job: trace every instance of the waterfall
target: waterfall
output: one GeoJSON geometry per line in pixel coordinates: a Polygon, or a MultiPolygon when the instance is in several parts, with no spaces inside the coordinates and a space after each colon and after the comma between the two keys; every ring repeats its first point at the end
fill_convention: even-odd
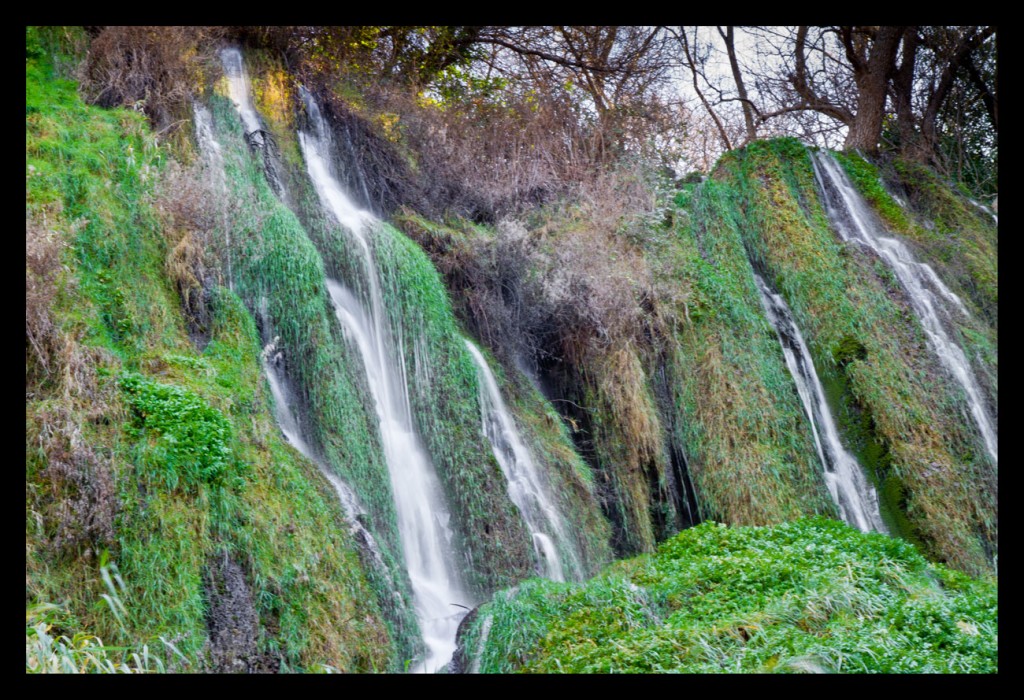
{"type": "Polygon", "coordinates": [[[246,138],[250,143],[263,144],[262,126],[259,118],[251,101],[251,88],[240,50],[234,47],[228,47],[221,50],[221,60],[228,82],[229,97],[234,103],[242,119],[246,138]]]}
{"type": "Polygon", "coordinates": [[[946,287],[929,265],[917,261],[904,243],[886,234],[877,222],[868,205],[857,192],[841,167],[832,157],[824,153],[814,153],[812,160],[828,215],[844,241],[863,245],[871,249],[890,267],[904,289],[925,333],[929,345],[941,363],[965,391],[969,408],[993,463],[998,463],[996,427],[987,409],[985,400],[966,355],[950,336],[943,321],[951,322],[956,314],[970,315],[959,297],[946,287]]]}
{"type": "Polygon", "coordinates": [[[524,442],[502,398],[495,378],[487,362],[477,347],[467,339],[465,344],[477,366],[480,383],[479,397],[483,432],[490,442],[493,453],[507,481],[509,497],[519,510],[531,534],[541,574],[554,581],[565,581],[566,575],[552,535],[574,555],[572,546],[565,533],[561,518],[544,487],[531,454],[524,442]]]}
{"type": "MultiPolygon", "coordinates": [[[[316,465],[333,487],[343,508],[352,535],[360,545],[364,563],[374,567],[385,576],[389,578],[388,570],[375,539],[359,520],[366,512],[359,502],[358,497],[346,483],[323,464],[302,435],[297,417],[292,407],[292,396],[284,376],[278,366],[280,353],[274,356],[272,344],[264,354],[271,355],[271,359],[264,360],[263,366],[275,404],[275,417],[279,427],[287,442],[316,465]]],[[[391,581],[391,589],[396,605],[400,607],[404,605],[398,592],[397,586],[391,581]]]]}
{"type": "MultiPolygon", "coordinates": [[[[343,226],[358,249],[366,282],[366,298],[359,299],[342,283],[328,278],[327,285],[343,335],[359,352],[376,410],[397,513],[399,534],[412,589],[416,614],[427,653],[412,669],[420,672],[440,670],[447,664],[453,654],[458,623],[473,604],[460,582],[452,551],[448,517],[440,485],[429,456],[413,425],[402,354],[402,337],[388,326],[370,238],[378,222],[374,215],[356,208],[341,188],[330,167],[330,131],[307,91],[301,90],[315,135],[299,131],[298,138],[313,185],[325,211],[343,226]]],[[[263,151],[265,144],[258,116],[252,105],[248,78],[239,50],[231,48],[221,52],[228,83],[229,92],[242,119],[249,145],[263,151]]],[[[358,513],[359,506],[348,487],[325,471],[338,492],[347,511],[358,513]]],[[[292,431],[291,442],[307,447],[297,431],[292,431]]]]}
{"type": "Polygon", "coordinates": [[[823,467],[826,484],[841,513],[843,520],[864,532],[875,531],[886,532],[879,510],[877,494],[866,478],[859,463],[841,444],[837,428],[826,401],[824,392],[807,347],[787,305],[781,296],[772,292],[763,279],[755,273],[755,278],[763,307],[780,340],[787,366],[794,380],[805,411],[810,421],[816,448],[823,467]]]}
{"type": "Polygon", "coordinates": [[[996,214],[988,207],[984,205],[973,199],[968,198],[968,201],[974,206],[985,214],[992,217],[993,221],[998,225],[998,218],[996,214]]]}
{"type": "Polygon", "coordinates": [[[307,106],[314,133],[298,132],[299,143],[312,181],[325,210],[345,228],[361,257],[365,275],[366,288],[362,300],[338,280],[328,280],[328,288],[346,338],[355,346],[361,356],[378,419],[396,507],[400,536],[427,655],[413,669],[424,672],[440,669],[448,663],[454,651],[457,626],[471,602],[460,581],[451,546],[452,535],[448,527],[449,516],[438,479],[428,453],[414,427],[402,354],[403,340],[399,329],[389,327],[370,240],[379,222],[371,213],[357,209],[331,173],[328,143],[321,137],[329,131],[314,103],[307,106]]]}
{"type": "MultiPolygon", "coordinates": [[[[207,108],[197,102],[193,102],[194,121],[198,145],[206,166],[208,177],[214,180],[213,187],[222,197],[222,203],[227,197],[227,184],[225,180],[223,156],[221,146],[216,140],[213,130],[212,116],[207,108]]],[[[222,217],[221,226],[224,232],[224,257],[228,288],[234,292],[232,265],[231,228],[228,224],[226,207],[219,207],[222,217]]]]}

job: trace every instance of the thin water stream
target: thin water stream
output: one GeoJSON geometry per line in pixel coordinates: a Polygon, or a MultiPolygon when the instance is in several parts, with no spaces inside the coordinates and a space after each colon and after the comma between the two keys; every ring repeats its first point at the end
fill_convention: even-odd
{"type": "Polygon", "coordinates": [[[957,314],[969,315],[960,298],[945,285],[929,265],[919,262],[903,242],[887,234],[877,221],[869,207],[854,187],[840,165],[827,153],[812,153],[812,161],[830,219],[844,241],[860,244],[870,248],[890,267],[904,289],[925,333],[929,345],[941,363],[964,390],[970,411],[993,463],[998,464],[998,446],[996,427],[974,373],[964,352],[952,338],[943,321],[952,322],[957,314]]]}
{"type": "Polygon", "coordinates": [[[531,534],[541,574],[554,581],[566,581],[566,572],[556,542],[566,547],[578,567],[578,562],[556,507],[549,495],[532,456],[503,400],[495,378],[486,360],[478,348],[468,339],[464,341],[479,371],[482,430],[492,446],[492,451],[507,481],[509,497],[518,508],[531,534]]]}
{"type": "MultiPolygon", "coordinates": [[[[388,570],[384,562],[379,548],[373,536],[359,520],[359,516],[366,513],[353,490],[324,464],[310,446],[303,436],[295,410],[291,392],[286,379],[274,360],[270,359],[263,362],[264,372],[268,380],[275,405],[275,417],[283,435],[288,442],[317,466],[333,487],[344,510],[352,535],[369,554],[372,565],[386,575],[388,570]]],[[[392,591],[397,591],[397,586],[392,585],[392,591]]]]}
{"type": "Polygon", "coordinates": [[[816,448],[824,470],[826,484],[845,522],[865,532],[872,531],[887,532],[879,512],[877,493],[867,479],[859,463],[842,445],[821,384],[806,344],[783,298],[771,290],[760,276],[754,273],[763,307],[779,338],[789,370],[796,384],[798,392],[811,425],[816,448]]]}

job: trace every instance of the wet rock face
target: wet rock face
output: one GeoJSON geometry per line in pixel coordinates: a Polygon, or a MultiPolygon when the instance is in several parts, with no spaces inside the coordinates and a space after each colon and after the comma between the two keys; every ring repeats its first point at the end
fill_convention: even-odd
{"type": "Polygon", "coordinates": [[[479,605],[470,611],[460,622],[456,634],[456,649],[450,662],[448,668],[448,673],[455,674],[464,674],[470,672],[471,663],[467,649],[465,647],[465,640],[464,635],[477,616],[479,609],[479,605]]]}
{"type": "Polygon", "coordinates": [[[242,569],[227,553],[211,557],[204,572],[204,589],[207,605],[207,625],[210,643],[210,652],[213,670],[218,673],[249,673],[276,670],[268,667],[267,659],[262,659],[257,652],[257,641],[259,633],[258,619],[242,569]]]}

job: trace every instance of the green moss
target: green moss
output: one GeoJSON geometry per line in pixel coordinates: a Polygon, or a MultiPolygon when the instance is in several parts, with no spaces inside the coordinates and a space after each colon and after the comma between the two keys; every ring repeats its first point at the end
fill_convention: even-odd
{"type": "Polygon", "coordinates": [[[297,83],[279,57],[266,50],[255,49],[245,51],[245,59],[253,92],[253,100],[256,109],[267,123],[269,131],[274,135],[274,141],[278,151],[289,167],[298,168],[304,167],[296,133],[295,117],[298,100],[297,83]]]}
{"type": "Polygon", "coordinates": [[[843,367],[853,360],[865,360],[867,356],[867,351],[863,344],[856,338],[850,335],[845,335],[839,342],[832,353],[832,357],[836,365],[843,367]]]}
{"type": "Polygon", "coordinates": [[[323,259],[295,214],[274,195],[264,176],[262,165],[252,158],[242,139],[242,128],[232,105],[225,98],[213,97],[211,103],[217,137],[224,150],[226,175],[233,203],[232,235],[236,289],[263,324],[264,341],[275,341],[275,350],[283,352],[290,380],[307,421],[307,438],[316,446],[325,463],[351,486],[369,513],[366,525],[381,547],[387,573],[369,573],[378,600],[388,616],[389,630],[400,646],[399,657],[411,658],[419,642],[408,580],[403,566],[390,480],[383,457],[376,415],[361,369],[361,358],[345,343],[326,288],[326,273],[323,259]],[[406,604],[396,607],[393,586],[406,604]]]}
{"type": "Polygon", "coordinates": [[[998,248],[997,229],[992,218],[970,202],[966,196],[927,167],[914,161],[898,158],[887,164],[882,172],[856,155],[840,155],[836,156],[843,163],[858,189],[892,230],[905,236],[917,246],[916,254],[935,268],[941,279],[969,304],[973,304],[985,321],[957,320],[960,326],[970,326],[976,333],[989,333],[986,345],[994,345],[994,332],[998,313],[997,254],[998,248]],[[906,193],[909,208],[898,207],[887,192],[882,179],[889,180],[890,188],[906,193]]]}

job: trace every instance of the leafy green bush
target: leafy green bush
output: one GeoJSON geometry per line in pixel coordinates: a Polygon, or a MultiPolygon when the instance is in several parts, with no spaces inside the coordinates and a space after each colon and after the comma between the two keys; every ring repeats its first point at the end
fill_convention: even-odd
{"type": "Polygon", "coordinates": [[[159,464],[162,468],[158,475],[171,490],[180,487],[187,491],[195,489],[199,483],[218,484],[229,474],[232,466],[231,451],[227,444],[231,436],[230,424],[221,412],[211,407],[197,395],[182,387],[156,383],[136,373],[126,372],[119,381],[134,412],[136,429],[158,438],[149,446],[151,458],[145,462],[159,464]]]}

